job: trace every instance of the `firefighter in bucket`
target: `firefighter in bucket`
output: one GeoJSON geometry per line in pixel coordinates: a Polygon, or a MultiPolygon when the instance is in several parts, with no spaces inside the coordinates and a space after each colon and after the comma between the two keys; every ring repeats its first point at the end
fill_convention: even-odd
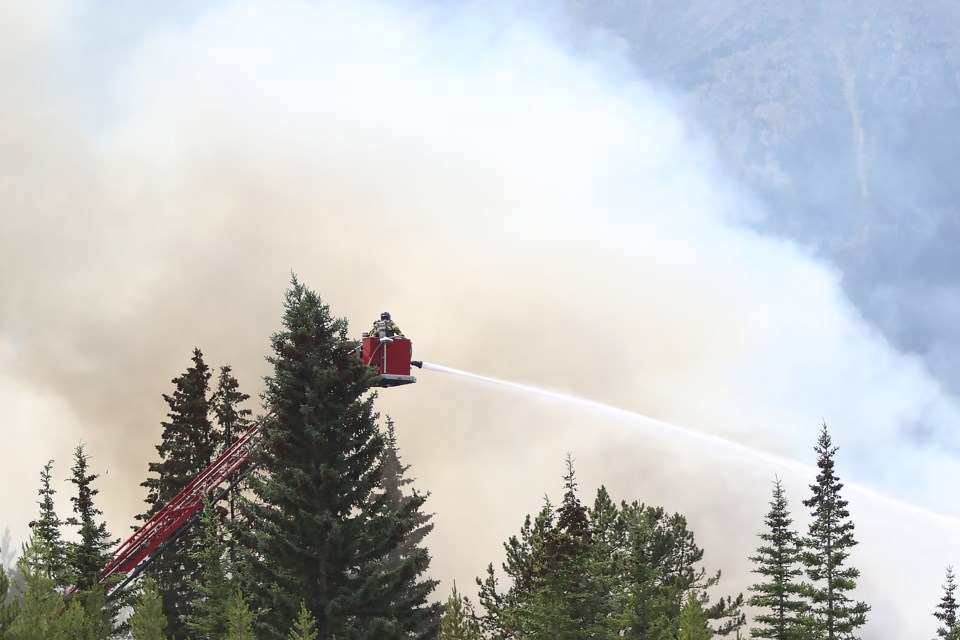
{"type": "Polygon", "coordinates": [[[398,337],[404,337],[402,332],[396,323],[392,320],[389,312],[383,312],[380,316],[380,320],[374,322],[372,329],[368,334],[371,337],[375,337],[380,339],[398,337]]]}

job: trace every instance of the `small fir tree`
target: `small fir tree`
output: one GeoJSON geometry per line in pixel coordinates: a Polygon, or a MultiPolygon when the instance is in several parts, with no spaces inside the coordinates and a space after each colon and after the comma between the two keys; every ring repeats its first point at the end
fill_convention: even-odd
{"type": "Polygon", "coordinates": [[[808,589],[813,624],[816,624],[817,633],[826,640],[851,640],[856,638],[855,631],[866,622],[866,615],[870,608],[865,602],[853,602],[847,594],[854,590],[860,574],[858,569],[845,565],[851,550],[857,543],[853,536],[854,528],[847,505],[840,492],[843,486],[834,470],[834,457],[838,449],[833,445],[825,423],[823,423],[816,447],[819,471],[816,484],[810,485],[812,496],[802,504],[811,509],[812,518],[801,557],[807,576],[812,583],[808,589]]]}
{"type": "Polygon", "coordinates": [[[4,636],[4,640],[48,640],[60,638],[66,640],[65,627],[75,628],[78,618],[83,628],[83,611],[77,609],[79,603],[74,603],[74,609],[70,616],[65,618],[62,614],[65,606],[64,598],[57,592],[54,580],[50,577],[49,558],[49,551],[38,538],[32,536],[23,546],[17,564],[22,580],[18,596],[19,603],[16,618],[11,621],[4,636]]]}
{"type": "Polygon", "coordinates": [[[65,587],[69,581],[67,569],[67,548],[61,537],[61,529],[64,523],[56,513],[53,498],[56,492],[51,485],[51,473],[54,461],[50,459],[43,468],[40,475],[41,485],[39,492],[40,499],[38,503],[40,510],[38,518],[29,524],[33,534],[48,548],[50,576],[58,587],[65,587]]]}
{"type": "Polygon", "coordinates": [[[763,543],[757,548],[757,554],[749,559],[756,565],[753,571],[762,577],[762,581],[749,587],[753,594],[748,601],[749,606],[758,608],[758,612],[754,617],[755,626],[750,632],[752,637],[782,640],[801,640],[803,636],[803,624],[806,605],[803,595],[803,585],[798,581],[803,572],[800,566],[800,544],[798,536],[791,528],[792,522],[785,493],[780,480],[775,479],[770,509],[765,518],[766,530],[759,535],[763,543]]]}
{"type": "Polygon", "coordinates": [[[436,637],[442,608],[441,603],[431,603],[427,600],[438,584],[437,580],[420,578],[429,568],[430,556],[423,542],[434,526],[431,522],[433,515],[420,510],[428,496],[420,494],[414,489],[407,491],[414,480],[405,475],[411,466],[402,464],[399,454],[393,422],[388,416],[382,466],[380,491],[387,511],[394,513],[404,524],[404,530],[399,532],[400,542],[387,553],[384,564],[386,572],[411,576],[396,597],[396,610],[404,619],[400,625],[413,631],[409,637],[432,640],[436,637]]]}
{"type": "Polygon", "coordinates": [[[256,616],[250,609],[242,593],[238,590],[234,596],[227,611],[227,632],[223,640],[256,640],[253,629],[256,620],[256,616]]]}
{"type": "Polygon", "coordinates": [[[194,559],[198,561],[201,568],[200,578],[192,587],[199,596],[195,604],[193,616],[187,623],[189,629],[197,637],[209,640],[218,640],[226,635],[227,627],[227,612],[233,600],[233,584],[229,576],[232,572],[224,544],[221,537],[220,514],[205,496],[201,520],[202,543],[194,553],[194,559]]]}
{"type": "Polygon", "coordinates": [[[440,626],[439,640],[482,640],[480,628],[469,602],[459,594],[454,583],[451,594],[444,606],[440,626]]]}
{"type": "Polygon", "coordinates": [[[316,629],[316,621],[307,608],[305,602],[301,600],[301,606],[299,614],[288,636],[288,640],[316,640],[318,636],[316,629]]]}
{"type": "Polygon", "coordinates": [[[679,627],[678,640],[710,640],[714,634],[708,627],[707,620],[699,598],[694,593],[690,593],[685,603],[680,612],[679,619],[679,627]]]}
{"type": "Polygon", "coordinates": [[[947,640],[960,640],[960,626],[957,618],[958,604],[955,597],[956,586],[954,570],[952,566],[948,566],[946,570],[946,581],[943,587],[943,595],[933,615],[939,622],[941,626],[937,630],[938,637],[947,640]]]}
{"type": "MultiPolygon", "coordinates": [[[[156,446],[161,461],[149,463],[148,470],[152,475],[140,485],[147,488],[147,511],[136,518],[146,521],[172,499],[202,471],[210,465],[220,441],[219,435],[210,421],[210,407],[207,396],[211,374],[200,349],[194,348],[192,358],[192,365],[181,375],[171,381],[176,387],[172,395],[163,394],[163,398],[169,407],[168,420],[162,423],[161,443],[156,446]]],[[[192,586],[199,578],[201,568],[193,555],[199,544],[199,532],[190,530],[153,562],[151,570],[163,601],[163,607],[170,624],[167,632],[176,640],[184,640],[188,635],[186,621],[192,616],[192,604],[198,597],[192,586]]]]}
{"type": "Polygon", "coordinates": [[[162,600],[155,582],[149,574],[144,581],[142,589],[135,605],[129,621],[131,632],[134,640],[166,640],[164,633],[168,622],[162,608],[162,600]]]}

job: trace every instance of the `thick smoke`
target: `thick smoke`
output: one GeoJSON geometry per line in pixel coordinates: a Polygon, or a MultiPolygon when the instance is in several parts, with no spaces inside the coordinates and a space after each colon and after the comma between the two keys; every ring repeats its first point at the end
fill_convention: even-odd
{"type": "MultiPolygon", "coordinates": [[[[82,439],[93,456],[108,524],[120,534],[143,507],[141,487],[166,408],[161,398],[198,345],[212,366],[231,363],[244,389],[256,397],[291,269],[360,332],[383,310],[390,310],[424,360],[575,394],[722,437],[809,465],[820,420],[827,420],[838,446],[841,478],[923,507],[956,514],[947,489],[960,477],[956,456],[957,407],[917,359],[892,349],[842,295],[840,272],[790,243],[746,230],[737,223],[763,213],[729,179],[694,126],[676,116],[671,97],[605,62],[574,56],[530,19],[510,11],[419,9],[388,3],[227,2],[158,19],[134,8],[81,12],[73,6],[0,0],[0,97],[0,246],[6,302],[0,321],[0,420],[6,445],[4,520],[21,539],[34,509],[34,481],[48,457],[66,478],[71,448],[82,439]],[[919,446],[913,432],[918,424],[932,425],[919,446]]],[[[424,370],[417,385],[380,392],[379,409],[396,419],[401,450],[437,516],[430,545],[436,577],[465,586],[501,555],[500,545],[549,494],[559,497],[565,452],[575,457],[585,502],[602,482],[616,498],[654,503],[688,514],[712,568],[724,569],[726,592],[749,585],[749,564],[775,472],[784,477],[798,522],[811,472],[597,415],[424,370]]],[[[871,638],[926,634],[956,524],[851,488],[863,598],[875,603],[871,638]]],[[[58,506],[68,509],[64,483],[58,506]]]]}

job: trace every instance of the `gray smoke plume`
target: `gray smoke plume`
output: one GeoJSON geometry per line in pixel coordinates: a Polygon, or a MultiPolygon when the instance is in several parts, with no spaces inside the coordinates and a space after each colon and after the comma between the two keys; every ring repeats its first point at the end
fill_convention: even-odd
{"type": "MultiPolygon", "coordinates": [[[[943,567],[951,563],[957,524],[923,509],[958,515],[948,488],[957,480],[957,404],[918,358],[893,348],[858,312],[842,292],[840,270],[797,245],[744,227],[764,211],[725,171],[697,124],[678,115],[674,96],[631,75],[611,50],[596,58],[575,54],[535,21],[510,6],[446,9],[377,2],[339,3],[224,1],[200,9],[174,4],[162,17],[147,3],[115,7],[3,0],[0,11],[0,246],[5,303],[0,318],[0,420],[7,454],[0,481],[7,488],[0,517],[21,541],[34,510],[36,477],[49,457],[66,478],[72,446],[85,442],[100,480],[104,514],[114,532],[123,532],[143,506],[142,482],[166,411],[162,396],[199,346],[212,366],[230,362],[244,390],[256,397],[291,269],[359,333],[384,309],[391,312],[424,360],[604,402],[807,464],[787,469],[693,440],[654,434],[606,416],[425,371],[416,385],[381,392],[377,406],[396,420],[400,450],[437,515],[429,544],[442,585],[470,585],[547,493],[559,496],[565,453],[572,452],[586,502],[602,482],[616,499],[639,499],[688,514],[711,568],[724,569],[724,592],[738,592],[750,584],[749,564],[775,473],[782,475],[799,522],[820,420],[832,427],[842,479],[920,507],[921,511],[853,490],[849,500],[861,543],[854,558],[864,575],[859,596],[873,603],[871,638],[929,635],[943,567]]],[[[66,513],[68,485],[62,484],[57,505],[66,513]]]]}

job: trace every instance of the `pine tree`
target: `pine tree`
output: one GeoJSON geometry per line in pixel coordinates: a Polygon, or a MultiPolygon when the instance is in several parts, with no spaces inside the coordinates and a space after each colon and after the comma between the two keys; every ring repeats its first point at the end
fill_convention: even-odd
{"type": "Polygon", "coordinates": [[[167,619],[162,610],[162,600],[155,582],[149,574],[144,581],[142,589],[135,605],[129,622],[132,635],[134,640],[165,640],[164,632],[167,625],[167,619]]]}
{"type": "Polygon", "coordinates": [[[713,632],[709,629],[702,605],[699,599],[694,593],[690,593],[679,615],[679,629],[678,640],[709,640],[714,636],[713,632]]]}
{"type": "Polygon", "coordinates": [[[809,591],[813,620],[821,636],[827,640],[848,640],[856,638],[855,631],[866,622],[866,615],[870,608],[865,602],[854,602],[846,595],[856,588],[856,581],[860,574],[857,568],[844,566],[851,550],[856,544],[853,533],[854,529],[847,506],[847,501],[842,498],[840,492],[843,486],[834,472],[834,455],[838,449],[833,446],[825,423],[823,423],[816,447],[819,471],[816,484],[811,485],[812,496],[802,503],[811,509],[812,519],[801,556],[807,576],[812,582],[809,591]]]}
{"type": "MultiPolygon", "coordinates": [[[[162,395],[169,407],[168,420],[162,423],[161,443],[156,446],[161,461],[148,463],[149,473],[156,474],[140,484],[148,489],[147,501],[148,510],[136,518],[146,521],[174,497],[202,471],[210,465],[220,441],[219,435],[210,422],[210,408],[207,396],[211,374],[200,349],[194,348],[191,365],[182,375],[172,379],[175,389],[172,395],[162,395]]],[[[199,578],[200,568],[193,554],[199,543],[199,533],[191,529],[152,563],[152,572],[163,601],[163,607],[170,623],[169,632],[175,640],[181,640],[188,637],[186,621],[192,614],[192,603],[198,598],[191,585],[199,578]]]]}
{"type": "MultiPolygon", "coordinates": [[[[217,418],[219,430],[222,435],[221,446],[218,453],[226,449],[248,430],[252,424],[250,418],[252,411],[240,405],[251,397],[240,391],[238,382],[232,373],[232,368],[228,365],[224,365],[220,369],[217,385],[210,402],[212,408],[217,418]]],[[[232,491],[227,498],[227,510],[230,522],[236,519],[235,498],[232,491]]]]}
{"type": "Polygon", "coordinates": [[[39,491],[40,499],[38,503],[40,507],[39,518],[28,523],[33,533],[44,545],[48,550],[50,576],[58,587],[65,587],[70,580],[67,574],[66,546],[61,537],[61,527],[65,524],[56,513],[52,496],[57,492],[51,487],[51,472],[54,461],[50,459],[41,471],[41,486],[39,491]]]}
{"type": "Polygon", "coordinates": [[[227,629],[227,611],[233,599],[233,582],[228,576],[232,573],[224,544],[221,538],[220,516],[216,508],[205,497],[201,520],[202,543],[194,553],[194,559],[199,563],[201,570],[200,578],[192,587],[199,597],[194,605],[193,617],[187,621],[188,628],[197,637],[206,640],[219,640],[225,636],[227,629]]]}
{"type": "Polygon", "coordinates": [[[287,636],[288,640],[316,640],[318,636],[316,629],[316,621],[307,608],[305,602],[301,601],[301,605],[300,612],[290,632],[287,636]]]}
{"type": "Polygon", "coordinates": [[[958,605],[955,597],[956,585],[954,572],[952,566],[948,566],[946,570],[946,582],[943,586],[944,594],[933,615],[941,624],[937,631],[938,637],[948,640],[960,640],[960,626],[957,615],[958,605]]]}
{"type": "Polygon", "coordinates": [[[262,638],[282,638],[302,599],[316,620],[321,637],[390,640],[414,632],[420,620],[406,609],[405,595],[425,568],[424,562],[406,562],[398,571],[386,566],[387,557],[414,527],[412,513],[391,511],[380,488],[385,441],[372,411],[373,395],[365,396],[370,372],[351,352],[346,320],[331,318],[327,304],[294,279],[286,295],[282,330],[272,337],[274,373],[267,378],[263,396],[270,414],[261,423],[262,444],[252,457],[257,470],[245,480],[252,500],[242,500],[237,505],[248,526],[239,531],[244,588],[257,608],[263,611],[262,638]]]}
{"type": "Polygon", "coordinates": [[[227,611],[227,632],[223,640],[256,640],[253,629],[256,620],[256,616],[250,609],[242,593],[238,590],[233,598],[227,611]]]}
{"type": "Polygon", "coordinates": [[[748,601],[748,605],[761,609],[754,617],[756,625],[751,631],[751,637],[781,640],[800,640],[803,636],[803,623],[806,603],[802,596],[804,587],[797,580],[803,573],[800,567],[800,542],[796,533],[791,529],[792,519],[789,513],[787,500],[780,479],[775,479],[770,510],[764,519],[768,529],[759,535],[763,543],[757,550],[757,555],[749,558],[755,565],[753,572],[762,576],[763,581],[749,587],[753,594],[748,601]]]}
{"type": "Polygon", "coordinates": [[[439,640],[482,640],[480,628],[469,602],[459,594],[454,583],[451,595],[444,606],[440,626],[439,640]]]}

